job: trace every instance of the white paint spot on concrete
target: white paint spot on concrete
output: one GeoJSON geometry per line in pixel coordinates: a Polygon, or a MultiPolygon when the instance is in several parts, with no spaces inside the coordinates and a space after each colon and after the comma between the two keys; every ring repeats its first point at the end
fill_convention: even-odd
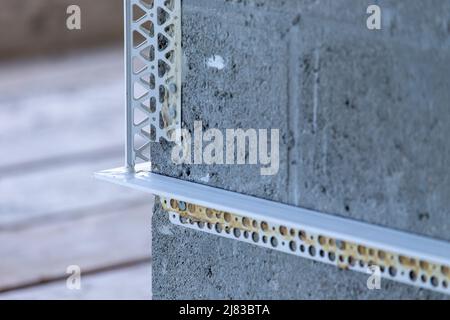
{"type": "Polygon", "coordinates": [[[173,234],[170,228],[170,227],[165,225],[166,226],[163,226],[159,228],[159,232],[164,235],[170,236],[174,235],[173,234]]]}
{"type": "Polygon", "coordinates": [[[219,55],[214,55],[209,58],[208,59],[206,63],[208,67],[218,69],[216,70],[221,70],[225,68],[225,61],[223,57],[219,55]]]}
{"type": "Polygon", "coordinates": [[[207,175],[201,178],[200,177],[200,181],[205,182],[205,183],[209,182],[210,178],[210,176],[208,173],[207,175]]]}

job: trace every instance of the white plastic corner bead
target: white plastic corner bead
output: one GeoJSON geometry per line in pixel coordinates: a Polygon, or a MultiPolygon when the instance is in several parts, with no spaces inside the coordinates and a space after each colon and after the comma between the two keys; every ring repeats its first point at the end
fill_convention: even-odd
{"type": "Polygon", "coordinates": [[[170,142],[177,142],[181,126],[181,0],[125,0],[125,41],[126,75],[127,133],[127,165],[133,168],[136,162],[149,161],[150,155],[150,146],[152,142],[159,142],[163,139],[170,142]]]}

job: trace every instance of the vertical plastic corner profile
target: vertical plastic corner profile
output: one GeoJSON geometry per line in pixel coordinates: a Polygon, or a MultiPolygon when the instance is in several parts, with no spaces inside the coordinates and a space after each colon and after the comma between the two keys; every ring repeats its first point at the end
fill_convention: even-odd
{"type": "Polygon", "coordinates": [[[163,140],[179,143],[180,139],[181,119],[181,0],[124,0],[124,23],[126,98],[126,168],[133,170],[138,162],[150,162],[150,146],[152,142],[159,142],[163,140]]]}

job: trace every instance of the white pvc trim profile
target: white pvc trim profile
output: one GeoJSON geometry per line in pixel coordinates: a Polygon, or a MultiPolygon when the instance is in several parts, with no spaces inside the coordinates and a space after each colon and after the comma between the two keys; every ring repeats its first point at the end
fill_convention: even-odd
{"type": "MultiPolygon", "coordinates": [[[[344,241],[395,253],[448,267],[450,263],[450,243],[395,230],[353,220],[296,207],[207,186],[156,174],[149,172],[148,167],[137,166],[135,172],[129,172],[126,168],[122,168],[105,171],[96,174],[97,178],[110,182],[146,192],[168,199],[174,199],[204,207],[231,213],[244,217],[249,217],[258,221],[268,221],[271,225],[286,226],[300,230],[304,230],[312,234],[323,235],[344,241]]],[[[419,281],[406,281],[407,274],[395,280],[449,294],[450,290],[446,282],[446,288],[439,285],[435,287],[419,281]]]]}

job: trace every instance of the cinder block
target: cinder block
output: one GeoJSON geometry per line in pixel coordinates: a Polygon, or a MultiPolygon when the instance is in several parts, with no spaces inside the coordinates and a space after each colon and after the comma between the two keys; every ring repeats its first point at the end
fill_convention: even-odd
{"type": "MultiPolygon", "coordinates": [[[[328,1],[199,0],[183,2],[183,126],[193,131],[194,120],[202,120],[205,128],[276,128],[280,130],[280,170],[276,176],[260,176],[259,166],[193,165],[176,166],[170,161],[171,145],[166,143],[152,146],[151,154],[154,170],[163,174],[234,191],[438,238],[449,240],[450,184],[448,170],[450,159],[450,115],[448,108],[450,97],[446,81],[450,73],[447,19],[443,11],[450,5],[445,1],[434,1],[432,5],[425,5],[423,1],[377,1],[387,12],[382,31],[367,31],[365,10],[371,2],[354,0],[328,1]],[[220,56],[224,63],[220,70],[208,66],[208,58],[220,56]]],[[[342,298],[357,299],[386,298],[446,298],[438,294],[382,279],[382,290],[369,291],[366,286],[367,276],[335,268],[288,255],[170,225],[165,213],[156,204],[153,223],[153,298],[222,298],[245,299],[342,298]]]]}

